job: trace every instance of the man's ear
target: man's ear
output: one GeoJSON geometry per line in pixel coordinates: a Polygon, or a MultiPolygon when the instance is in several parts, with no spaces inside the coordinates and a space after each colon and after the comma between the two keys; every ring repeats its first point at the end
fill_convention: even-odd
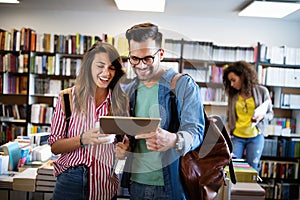
{"type": "Polygon", "coordinates": [[[164,49],[160,49],[159,55],[160,57],[160,61],[162,61],[164,57],[164,49]]]}

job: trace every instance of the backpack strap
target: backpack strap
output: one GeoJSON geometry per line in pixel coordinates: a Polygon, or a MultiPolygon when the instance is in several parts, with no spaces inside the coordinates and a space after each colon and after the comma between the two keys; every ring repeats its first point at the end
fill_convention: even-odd
{"type": "Polygon", "coordinates": [[[171,83],[171,90],[175,90],[176,86],[176,84],[179,78],[185,74],[179,73],[177,74],[172,78],[171,83]]]}
{"type": "Polygon", "coordinates": [[[61,96],[62,106],[62,108],[66,117],[66,137],[68,137],[68,129],[71,115],[72,111],[72,107],[70,102],[72,102],[72,88],[69,88],[62,90],[59,95],[61,96]]]}
{"type": "Polygon", "coordinates": [[[178,73],[173,77],[171,81],[170,96],[170,108],[171,112],[170,119],[170,123],[168,129],[169,132],[173,132],[174,133],[178,131],[180,124],[178,116],[178,113],[176,101],[176,97],[175,92],[176,84],[179,78],[185,74],[178,73]]]}

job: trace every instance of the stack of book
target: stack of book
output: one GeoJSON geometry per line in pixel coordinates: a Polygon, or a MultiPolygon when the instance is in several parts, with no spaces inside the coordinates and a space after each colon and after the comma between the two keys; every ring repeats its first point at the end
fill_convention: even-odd
{"type": "MultiPolygon", "coordinates": [[[[258,172],[246,162],[241,160],[233,160],[234,173],[235,173],[236,178],[237,182],[250,182],[257,183],[258,176],[258,172]]],[[[226,165],[225,170],[227,175],[230,176],[229,171],[228,165],[227,167],[226,165]]]]}
{"type": "Polygon", "coordinates": [[[12,190],[13,188],[13,179],[15,175],[19,174],[19,172],[9,171],[4,172],[6,173],[1,173],[0,176],[0,190],[4,189],[8,189],[12,190]]]}
{"type": "Polygon", "coordinates": [[[36,191],[51,192],[55,191],[54,190],[54,187],[56,182],[56,178],[53,174],[53,164],[54,160],[50,160],[45,163],[45,164],[38,168],[37,172],[36,183],[36,191]]]}

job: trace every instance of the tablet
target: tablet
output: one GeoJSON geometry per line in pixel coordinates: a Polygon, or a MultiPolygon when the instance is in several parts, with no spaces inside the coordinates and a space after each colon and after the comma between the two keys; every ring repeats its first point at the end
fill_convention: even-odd
{"type": "Polygon", "coordinates": [[[126,134],[134,136],[142,133],[155,131],[158,127],[161,120],[160,118],[150,118],[130,117],[106,116],[101,116],[99,120],[100,126],[100,131],[101,133],[122,135],[126,134]]]}

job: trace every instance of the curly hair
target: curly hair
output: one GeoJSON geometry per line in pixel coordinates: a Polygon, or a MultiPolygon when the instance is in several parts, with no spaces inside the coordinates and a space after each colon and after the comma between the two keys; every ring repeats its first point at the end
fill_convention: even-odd
{"type": "Polygon", "coordinates": [[[232,72],[236,75],[242,78],[243,81],[242,88],[246,95],[250,95],[252,90],[258,83],[257,74],[255,69],[253,65],[247,62],[243,61],[238,61],[231,64],[226,68],[224,69],[223,74],[223,84],[225,88],[226,93],[230,96],[232,96],[240,92],[241,91],[237,90],[231,86],[231,83],[229,79],[228,81],[228,74],[232,72]]]}

